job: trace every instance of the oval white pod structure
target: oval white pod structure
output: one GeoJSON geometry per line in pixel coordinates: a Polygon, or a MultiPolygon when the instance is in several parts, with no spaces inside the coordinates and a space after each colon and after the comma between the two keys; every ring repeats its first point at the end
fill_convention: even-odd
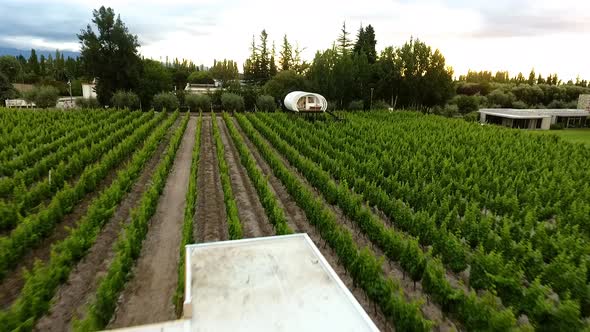
{"type": "Polygon", "coordinates": [[[284,100],[284,104],[287,109],[296,112],[325,112],[328,106],[327,101],[322,95],[315,93],[306,92],[300,91],[293,91],[286,95],[284,100]]]}

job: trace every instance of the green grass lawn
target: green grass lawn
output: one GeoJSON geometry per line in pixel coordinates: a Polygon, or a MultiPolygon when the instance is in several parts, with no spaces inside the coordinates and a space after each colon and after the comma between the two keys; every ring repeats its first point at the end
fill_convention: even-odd
{"type": "Polygon", "coordinates": [[[552,130],[548,130],[530,131],[532,132],[542,134],[553,134],[558,136],[565,140],[572,142],[581,143],[585,144],[590,147],[590,128],[586,128],[584,129],[574,129],[552,130]]]}

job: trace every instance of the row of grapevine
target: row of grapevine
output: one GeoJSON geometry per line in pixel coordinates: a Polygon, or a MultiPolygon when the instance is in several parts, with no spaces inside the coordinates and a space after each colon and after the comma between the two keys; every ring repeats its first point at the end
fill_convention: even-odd
{"type": "Polygon", "coordinates": [[[378,304],[385,316],[395,325],[396,329],[407,331],[429,331],[432,327],[432,322],[424,318],[420,310],[420,303],[406,301],[402,290],[393,280],[385,277],[381,268],[381,263],[370,249],[366,248],[359,250],[349,231],[339,225],[333,212],[324,205],[323,201],[315,196],[280,160],[252,125],[247,118],[241,115],[236,115],[240,126],[259,151],[263,157],[297,203],[305,212],[308,219],[318,230],[323,239],[334,249],[340,261],[353,278],[354,284],[362,288],[370,299],[378,304]]]}
{"type": "Polygon", "coordinates": [[[117,112],[99,112],[90,119],[86,118],[79,118],[63,124],[58,132],[63,135],[56,139],[52,139],[52,137],[44,138],[47,139],[33,149],[26,151],[10,160],[4,162],[0,162],[0,176],[12,176],[14,172],[33,165],[50,153],[77,140],[81,137],[85,137],[90,133],[95,131],[104,125],[104,123],[110,123],[117,117],[122,115],[117,112]]]}
{"type": "Polygon", "coordinates": [[[10,110],[0,108],[0,146],[5,147],[0,152],[0,163],[8,161],[25,153],[44,143],[55,140],[63,136],[72,128],[69,124],[82,124],[90,122],[98,113],[93,111],[85,112],[54,111],[40,112],[28,110],[10,110]]]}
{"type": "Polygon", "coordinates": [[[225,160],[224,153],[224,146],[220,134],[216,117],[214,113],[211,114],[213,132],[216,148],[217,157],[222,187],[224,195],[224,200],[227,216],[227,221],[229,229],[229,238],[233,240],[242,238],[243,234],[242,226],[238,214],[237,204],[236,204],[231,185],[231,180],[229,174],[229,169],[225,160]]]}
{"type": "Polygon", "coordinates": [[[276,235],[292,234],[293,232],[288,225],[283,209],[279,205],[276,196],[271,190],[268,184],[268,180],[259,168],[251,153],[245,144],[240,134],[234,125],[231,117],[224,113],[223,117],[230,135],[239,154],[241,162],[245,169],[257,192],[261,202],[271,223],[274,227],[276,235]]]}
{"type": "MultiPolygon", "coordinates": [[[[98,140],[89,148],[83,148],[72,155],[62,155],[69,161],[59,163],[51,173],[51,178],[48,177],[36,183],[27,190],[24,181],[22,181],[23,177],[27,177],[26,172],[17,174],[25,174],[20,179],[16,176],[12,179],[16,184],[20,180],[22,184],[14,186],[13,197],[13,201],[4,203],[2,207],[3,211],[13,211],[3,214],[12,215],[17,215],[17,219],[0,219],[0,229],[10,229],[16,225],[22,217],[25,217],[31,213],[33,208],[39,209],[43,209],[43,202],[50,199],[53,194],[64,186],[68,180],[76,176],[83,171],[86,166],[98,160],[106,152],[121,141],[130,134],[143,122],[151,115],[142,114],[131,121],[120,122],[105,127],[105,129],[98,134],[98,140]]],[[[63,149],[64,153],[70,149],[63,149]]]]}
{"type": "Polygon", "coordinates": [[[74,321],[73,326],[76,331],[102,330],[109,322],[115,309],[118,297],[130,275],[130,271],[135,261],[140,255],[143,241],[147,234],[151,217],[155,213],[160,195],[164,187],[189,120],[191,114],[187,112],[181,124],[174,133],[167,148],[152,177],[150,187],[144,192],[138,207],[131,212],[131,222],[127,224],[115,246],[115,256],[104,278],[100,280],[94,301],[89,305],[87,314],[83,319],[74,321]]]}
{"type": "MultiPolygon", "coordinates": [[[[515,312],[525,312],[534,323],[553,324],[562,323],[566,326],[579,325],[580,305],[565,298],[557,304],[550,299],[551,290],[537,281],[532,282],[532,287],[527,287],[521,284],[522,273],[516,272],[515,264],[506,260],[496,252],[485,252],[480,248],[470,253],[467,245],[461,245],[453,233],[447,231],[448,219],[443,222],[443,227],[424,211],[415,212],[397,198],[390,199],[381,186],[375,185],[381,182],[379,175],[365,168],[355,168],[358,164],[363,142],[359,142],[353,146],[351,142],[343,145],[339,143],[340,133],[336,130],[324,132],[301,123],[296,124],[302,126],[298,133],[307,137],[306,150],[315,150],[318,145],[326,153],[332,156],[341,155],[332,160],[319,153],[307,152],[317,161],[329,169],[336,177],[350,181],[356,191],[360,192],[373,205],[377,206],[403,229],[414,235],[418,236],[423,245],[434,245],[434,254],[439,254],[452,270],[463,270],[467,264],[471,264],[470,285],[478,289],[494,289],[505,303],[516,308],[515,312]],[[530,302],[533,297],[537,303],[545,303],[541,306],[530,306],[530,302]],[[345,155],[347,150],[357,150],[355,156],[345,155]],[[566,312],[569,320],[563,319],[566,312]],[[330,136],[330,142],[325,140],[330,136]]],[[[503,233],[501,240],[508,247],[512,246],[503,233]]],[[[473,232],[464,229],[463,236],[469,237],[473,232]]],[[[535,265],[535,261],[527,261],[527,264],[535,265]]],[[[364,155],[372,155],[363,149],[364,155]]],[[[470,218],[462,219],[463,223],[470,218]]],[[[296,128],[289,128],[289,132],[296,128]]]]}
{"type": "MultiPolygon", "coordinates": [[[[94,147],[94,144],[99,143],[109,138],[112,132],[128,126],[133,120],[137,120],[137,116],[132,113],[123,114],[112,122],[103,124],[99,129],[89,133],[89,135],[82,137],[68,145],[64,146],[56,152],[46,156],[36,162],[34,166],[15,173],[10,177],[3,178],[0,182],[0,198],[11,198],[11,196],[19,196],[19,194],[14,194],[15,188],[21,186],[20,191],[26,191],[28,187],[39,180],[40,178],[48,176],[49,170],[56,169],[62,162],[61,168],[65,168],[65,162],[72,164],[71,158],[75,153],[79,159],[82,153],[89,154],[87,147],[94,147]]],[[[78,162],[78,167],[81,167],[80,162],[78,162]]],[[[52,180],[56,177],[52,174],[52,180]]]]}
{"type": "Polygon", "coordinates": [[[41,240],[52,232],[55,226],[65,214],[69,213],[74,207],[87,193],[92,192],[107,175],[110,171],[124,160],[136,149],[138,144],[149,134],[149,130],[153,128],[166,116],[162,113],[154,117],[154,113],[150,113],[151,119],[142,126],[143,130],[137,130],[129,137],[103,155],[100,161],[86,168],[72,188],[66,184],[63,189],[56,193],[47,207],[37,214],[31,215],[21,221],[16,228],[12,230],[9,236],[0,238],[0,279],[6,274],[30,248],[36,246],[41,240]]]}
{"type": "Polygon", "coordinates": [[[180,248],[180,256],[178,268],[178,281],[176,290],[172,300],[178,317],[182,314],[185,286],[185,255],[186,253],[185,246],[189,244],[193,243],[193,225],[195,217],[198,191],[197,184],[197,179],[200,157],[201,146],[202,114],[200,114],[198,120],[194,139],[195,141],[192,153],[191,166],[188,187],[185,200],[186,202],[182,230],[182,238],[180,248]]]}
{"type": "MultiPolygon", "coordinates": [[[[101,192],[100,196],[93,200],[86,213],[79,221],[76,228],[62,241],[53,245],[49,261],[44,264],[37,264],[30,272],[25,275],[25,285],[19,296],[7,311],[0,312],[0,326],[4,326],[8,330],[32,330],[36,320],[49,310],[50,301],[59,285],[67,280],[69,274],[77,262],[81,260],[92,246],[100,230],[110,219],[115,211],[116,207],[131,188],[133,183],[139,176],[144,166],[154,154],[158,146],[170,127],[178,117],[177,112],[167,118],[164,112],[154,119],[161,124],[152,132],[153,124],[149,121],[136,130],[142,136],[149,134],[142,147],[132,155],[131,160],[124,168],[117,172],[116,178],[108,188],[101,192]]],[[[139,142],[132,136],[126,139],[136,147],[139,142]]],[[[122,150],[118,153],[130,153],[122,150]]]]}
{"type": "MultiPolygon", "coordinates": [[[[275,131],[266,126],[256,116],[251,119],[256,128],[296,167],[300,170],[305,177],[321,192],[329,203],[338,205],[347,216],[356,223],[372,242],[382,250],[389,259],[399,262],[401,266],[410,276],[414,282],[419,281],[423,278],[427,265],[438,263],[421,250],[416,239],[405,236],[384,224],[371,210],[364,205],[364,201],[362,197],[350,191],[346,182],[336,183],[331,179],[330,175],[310,160],[303,158],[296,149],[307,143],[300,141],[292,146],[279,137],[279,133],[285,135],[285,131],[279,128],[275,131]]],[[[515,326],[516,320],[511,311],[488,303],[482,300],[473,293],[466,293],[461,289],[453,288],[444,276],[440,279],[432,281],[430,287],[423,287],[434,299],[436,294],[440,294],[441,289],[450,290],[438,304],[448,313],[454,316],[469,329],[480,329],[490,325],[490,321],[494,322],[493,329],[498,330],[504,330],[515,326]],[[464,314],[469,311],[469,315],[464,314]]]]}

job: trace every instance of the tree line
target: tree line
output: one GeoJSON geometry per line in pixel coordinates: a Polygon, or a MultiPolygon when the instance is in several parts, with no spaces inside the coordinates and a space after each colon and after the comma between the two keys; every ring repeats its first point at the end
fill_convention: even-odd
{"type": "MultiPolygon", "coordinates": [[[[84,106],[121,106],[145,109],[151,108],[156,94],[160,100],[176,98],[178,105],[185,106],[184,87],[188,84],[212,84],[217,81],[223,86],[223,92],[239,95],[246,110],[254,109],[260,97],[267,101],[270,96],[279,107],[288,92],[295,90],[313,91],[324,95],[332,108],[353,110],[383,108],[409,108],[451,116],[470,113],[480,107],[545,108],[573,108],[580,93],[590,93],[588,81],[579,79],[563,83],[555,73],[545,77],[532,71],[527,78],[521,73],[511,78],[508,72],[471,71],[455,80],[452,67],[448,66],[442,53],[418,39],[411,38],[400,46],[386,46],[378,53],[376,32],[372,25],[360,26],[354,35],[344,21],[338,35],[330,47],[317,51],[310,62],[302,58],[304,48],[284,35],[278,48],[264,29],[258,37],[252,36],[250,54],[243,64],[243,73],[239,73],[237,63],[231,59],[215,60],[211,69],[187,60],[158,61],[141,57],[138,51],[139,45],[138,37],[131,32],[114,10],[103,7],[93,11],[93,21],[77,34],[81,47],[80,58],[66,58],[57,50],[55,57],[38,57],[33,49],[28,60],[23,57],[0,57],[0,101],[18,96],[10,82],[20,82],[54,86],[60,95],[69,95],[67,81],[72,82],[72,95],[81,95],[81,82],[97,81],[96,91],[98,99],[84,106]]],[[[214,106],[221,107],[221,92],[217,91],[209,96],[214,106]]]]}

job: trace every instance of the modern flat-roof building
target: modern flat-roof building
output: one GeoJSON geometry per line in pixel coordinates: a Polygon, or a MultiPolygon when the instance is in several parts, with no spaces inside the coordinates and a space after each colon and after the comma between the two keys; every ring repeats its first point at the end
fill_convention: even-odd
{"type": "Polygon", "coordinates": [[[574,128],[585,127],[589,126],[588,119],[590,115],[590,111],[581,109],[480,109],[480,122],[483,123],[500,125],[513,128],[536,129],[549,130],[552,124],[562,124],[564,128],[574,128]]]}

